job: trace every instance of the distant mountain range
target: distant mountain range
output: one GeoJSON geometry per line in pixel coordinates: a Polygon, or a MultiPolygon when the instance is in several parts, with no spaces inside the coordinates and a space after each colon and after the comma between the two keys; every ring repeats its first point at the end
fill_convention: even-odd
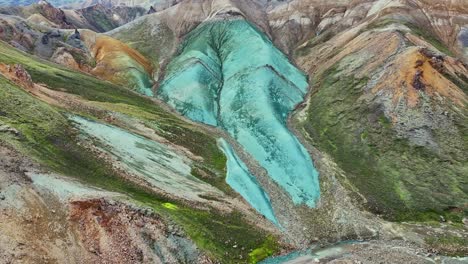
{"type": "MultiPolygon", "coordinates": [[[[0,0],[0,5],[5,6],[24,6],[32,4],[38,2],[37,0],[2,0],[1,2],[0,0]]],[[[50,1],[51,4],[59,6],[72,4],[78,2],[76,1],[72,0],[55,0],[50,1]]],[[[82,1],[78,1],[79,2],[81,2],[82,1]]]]}
{"type": "MultiPolygon", "coordinates": [[[[180,1],[166,0],[50,0],[49,3],[57,7],[74,8],[81,8],[99,4],[106,6],[122,5],[133,6],[141,6],[147,8],[153,5],[158,6],[163,6],[170,5],[174,2],[178,2],[180,1]]],[[[34,0],[0,0],[0,6],[24,6],[33,4],[42,1],[34,0]]]]}

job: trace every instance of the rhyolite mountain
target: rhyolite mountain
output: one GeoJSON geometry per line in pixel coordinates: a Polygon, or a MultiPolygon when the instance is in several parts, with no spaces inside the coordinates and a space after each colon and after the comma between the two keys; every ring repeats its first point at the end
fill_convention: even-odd
{"type": "Polygon", "coordinates": [[[181,1],[179,0],[115,0],[47,0],[0,0],[0,5],[5,6],[26,6],[31,5],[37,3],[41,3],[46,2],[58,7],[69,9],[73,9],[84,8],[96,5],[102,5],[107,7],[120,6],[137,6],[147,8],[149,9],[152,5],[156,9],[160,10],[171,6],[181,1]]]}
{"type": "Polygon", "coordinates": [[[5,263],[426,263],[466,263],[468,252],[468,179],[467,105],[468,75],[468,2],[460,0],[335,0],[249,1],[245,0],[107,1],[52,1],[0,3],[0,253],[5,263]]]}
{"type": "MultiPolygon", "coordinates": [[[[3,6],[27,6],[35,3],[42,2],[46,2],[46,1],[40,0],[2,0],[0,3],[3,6]]],[[[48,1],[49,2],[54,5],[58,6],[70,4],[77,1],[71,0],[59,1],[51,0],[53,1],[48,1]]]]}
{"type": "Polygon", "coordinates": [[[105,32],[127,23],[147,13],[147,9],[140,7],[116,6],[107,7],[102,5],[96,5],[74,10],[58,8],[45,1],[40,1],[31,5],[14,7],[4,7],[0,6],[0,13],[5,15],[21,17],[37,25],[43,25],[54,28],[71,28],[90,29],[97,32],[105,32]]]}

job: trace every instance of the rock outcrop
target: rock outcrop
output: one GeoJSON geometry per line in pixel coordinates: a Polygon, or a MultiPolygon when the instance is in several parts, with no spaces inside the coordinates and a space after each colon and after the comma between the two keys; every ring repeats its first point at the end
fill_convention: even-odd
{"type": "Polygon", "coordinates": [[[151,6],[149,10],[148,9],[147,14],[152,14],[157,12],[155,8],[152,6],[151,6]]]}

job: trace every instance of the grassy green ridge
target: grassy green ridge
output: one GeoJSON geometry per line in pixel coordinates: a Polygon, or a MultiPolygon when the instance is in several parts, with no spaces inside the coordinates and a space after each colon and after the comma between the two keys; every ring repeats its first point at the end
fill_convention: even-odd
{"type": "MultiPolygon", "coordinates": [[[[303,124],[305,130],[320,149],[330,154],[346,173],[348,178],[368,200],[367,206],[375,213],[382,214],[389,219],[402,221],[407,220],[427,221],[438,220],[439,215],[445,215],[448,219],[460,222],[462,213],[453,213],[450,207],[468,198],[459,195],[461,188],[466,187],[467,166],[465,161],[458,156],[444,156],[425,148],[411,145],[407,140],[398,138],[393,130],[392,125],[378,105],[368,105],[357,100],[363,94],[362,89],[367,83],[367,78],[358,79],[352,76],[345,76],[335,66],[315,78],[315,92],[311,97],[308,119],[303,124]],[[453,186],[453,181],[458,182],[458,186],[453,186]],[[439,198],[434,203],[433,196],[439,198]]],[[[444,138],[443,131],[438,131],[437,137],[444,138]]]]}
{"type": "MultiPolygon", "coordinates": [[[[126,194],[135,200],[153,208],[160,214],[166,216],[182,226],[190,238],[213,258],[225,263],[255,262],[278,251],[278,245],[275,238],[247,223],[238,212],[223,214],[213,209],[205,211],[192,208],[178,202],[157,195],[118,176],[109,165],[78,144],[78,136],[66,117],[66,111],[48,105],[36,99],[4,78],[0,76],[0,122],[15,128],[22,134],[18,137],[8,133],[0,133],[0,140],[8,143],[22,152],[32,156],[38,161],[52,170],[78,179],[91,185],[126,194]]],[[[215,140],[199,132],[191,136],[190,126],[161,109],[151,101],[112,84],[98,80],[86,75],[70,71],[50,63],[30,58],[2,43],[0,43],[0,63],[22,63],[30,73],[34,81],[45,83],[52,89],[58,89],[80,95],[85,98],[114,106],[118,110],[141,119],[157,128],[170,140],[187,145],[196,144],[188,149],[197,149],[206,159],[209,168],[221,170],[225,161],[224,155],[206,152],[219,152],[215,140]]]]}

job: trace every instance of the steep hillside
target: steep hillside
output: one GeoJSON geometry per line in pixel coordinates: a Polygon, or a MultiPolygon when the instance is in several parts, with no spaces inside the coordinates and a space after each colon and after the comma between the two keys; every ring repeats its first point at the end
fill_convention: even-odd
{"type": "Polygon", "coordinates": [[[34,21],[35,19],[26,20],[15,16],[4,15],[0,17],[0,39],[10,44],[18,49],[61,64],[76,70],[88,71],[93,67],[94,61],[88,49],[81,39],[79,31],[75,30],[61,30],[54,28],[47,24],[45,25],[34,21]]]}
{"type": "MultiPolygon", "coordinates": [[[[2,75],[10,78],[14,83],[2,77],[2,113],[1,117],[2,126],[1,139],[4,144],[32,158],[34,166],[40,166],[39,172],[46,175],[41,178],[46,186],[51,186],[47,182],[53,180],[51,174],[58,174],[60,179],[68,183],[73,176],[83,184],[128,196],[129,202],[149,209],[152,219],[161,217],[175,223],[168,226],[169,230],[178,226],[211,257],[231,262],[240,257],[248,260],[248,254],[258,246],[276,252],[277,245],[267,222],[250,211],[244,202],[238,199],[224,182],[224,156],[213,138],[204,130],[188,123],[157,106],[154,102],[119,87],[82,74],[76,73],[30,58],[1,43],[0,63],[21,63],[31,75],[32,86],[22,81],[29,74],[17,67],[7,67],[2,75]],[[198,201],[184,195],[193,192],[180,192],[179,188],[166,189],[165,172],[161,171],[162,180],[147,178],[156,176],[141,170],[145,166],[149,172],[158,167],[160,157],[168,158],[168,153],[156,151],[157,145],[163,144],[177,154],[174,158],[181,159],[188,166],[185,177],[168,167],[167,173],[173,173],[181,187],[196,188],[207,193],[198,195],[198,201]],[[119,132],[125,138],[132,137],[137,140],[132,147],[117,151],[120,146],[119,132]],[[148,152],[153,152],[155,156],[149,159],[144,155],[148,152]],[[211,192],[206,186],[206,181],[215,188],[211,192]],[[187,178],[188,182],[183,183],[180,177],[187,178]],[[102,133],[102,139],[96,132],[102,133]],[[103,124],[110,122],[113,126],[103,124]],[[83,118],[76,115],[87,116],[83,118]]],[[[105,215],[106,201],[103,206],[96,202],[86,202],[86,192],[78,191],[72,201],[85,201],[70,204],[65,202],[64,214],[76,215],[74,208],[79,208],[79,215],[70,217],[70,221],[78,221],[76,217],[86,217],[87,210],[94,210],[105,215]]],[[[91,253],[98,249],[91,240],[78,240],[81,245],[91,243],[89,248],[80,248],[91,253]]],[[[130,245],[117,240],[113,246],[109,245],[109,249],[120,250],[130,245]]],[[[29,237],[28,242],[18,241],[27,245],[41,242],[42,237],[38,232],[37,237],[29,237]]],[[[80,232],[93,232],[92,220],[89,225],[82,226],[80,232]]],[[[109,235],[115,234],[118,225],[108,225],[109,235]]],[[[14,200],[15,194],[2,190],[2,195],[14,200]]],[[[2,234],[2,239],[11,238],[9,234],[2,234]]],[[[94,239],[83,233],[82,239],[94,239]]],[[[53,209],[48,207],[44,213],[50,214],[53,209]]],[[[70,258],[65,262],[72,261],[73,255],[61,256],[70,258]]],[[[56,253],[51,252],[50,257],[57,259],[56,253]]],[[[168,166],[176,161],[167,160],[168,166]]],[[[131,212],[122,211],[123,217],[131,212]]],[[[27,210],[24,217],[31,217],[27,210]]],[[[4,174],[10,177],[9,169],[4,174]]],[[[111,244],[114,238],[109,238],[111,244]]]]}
{"type": "Polygon", "coordinates": [[[57,8],[44,1],[22,7],[0,7],[0,212],[0,256],[7,262],[44,263],[458,263],[466,263],[468,254],[468,119],[468,2],[461,0],[277,0],[216,0],[148,1],[92,0],[75,2],[70,9],[57,8]]]}
{"type": "Polygon", "coordinates": [[[152,76],[153,70],[152,64],[143,55],[119,41],[107,36],[89,33],[85,35],[84,40],[89,46],[92,55],[96,61],[96,65],[90,72],[91,74],[137,91],[142,94],[152,96],[153,94],[152,88],[153,82],[152,76]]]}
{"type": "MultiPolygon", "coordinates": [[[[26,6],[40,2],[46,2],[42,0],[1,0],[0,3],[1,6],[26,6]]],[[[56,6],[68,5],[73,3],[77,1],[74,0],[50,0],[52,1],[47,1],[56,6]]]]}
{"type": "Polygon", "coordinates": [[[145,14],[147,9],[140,7],[114,6],[108,7],[101,5],[96,5],[88,7],[82,9],[70,10],[58,8],[46,1],[40,1],[30,5],[17,7],[0,5],[0,14],[19,16],[25,19],[30,20],[42,25],[56,28],[69,29],[77,28],[84,29],[90,29],[97,32],[105,32],[125,24],[145,14]]]}
{"type": "Polygon", "coordinates": [[[427,41],[441,42],[445,48],[463,58],[463,53],[467,43],[463,44],[466,31],[467,19],[467,5],[465,1],[461,0],[434,1],[430,0],[362,0],[358,1],[344,0],[334,1],[308,0],[293,0],[283,4],[277,5],[267,11],[274,40],[277,45],[288,52],[292,52],[300,44],[316,36],[315,41],[322,41],[326,40],[350,27],[356,28],[361,24],[385,19],[397,21],[418,28],[419,33],[425,36],[427,41]]]}
{"type": "MultiPolygon", "coordinates": [[[[135,6],[144,8],[149,10],[152,5],[157,11],[162,10],[182,1],[174,0],[130,0],[66,0],[50,0],[46,2],[48,2],[53,5],[59,7],[70,9],[78,9],[85,8],[96,5],[102,5],[107,7],[122,6],[129,6],[127,7],[135,6]]],[[[38,2],[45,2],[44,0],[0,0],[0,6],[26,6],[34,4],[38,2]]]]}
{"type": "Polygon", "coordinates": [[[26,19],[32,16],[41,16],[44,21],[52,24],[60,28],[73,28],[73,25],[68,22],[65,14],[63,10],[56,8],[48,2],[44,1],[39,1],[39,2],[26,6],[22,7],[0,6],[0,13],[7,15],[13,15],[22,17],[26,19]]]}
{"type": "Polygon", "coordinates": [[[126,87],[133,90],[137,90],[144,94],[151,95],[153,82],[153,65],[141,54],[119,41],[89,30],[65,30],[55,29],[46,25],[39,26],[30,20],[26,21],[18,17],[10,16],[0,16],[1,26],[0,40],[1,39],[22,50],[53,62],[61,64],[71,69],[86,72],[101,78],[126,87]]]}
{"type": "Polygon", "coordinates": [[[68,21],[77,28],[83,28],[90,29],[97,32],[105,32],[126,24],[127,23],[136,19],[137,18],[146,14],[147,9],[139,7],[118,6],[106,7],[102,5],[94,5],[86,8],[75,10],[64,10],[68,21]]]}
{"type": "MultiPolygon", "coordinates": [[[[467,147],[463,134],[466,129],[466,93],[468,70],[461,60],[447,56],[459,51],[454,45],[449,48],[429,29],[436,31],[440,26],[420,28],[414,17],[401,11],[404,5],[396,11],[392,5],[382,9],[377,3],[370,7],[366,17],[375,16],[364,20],[351,29],[345,29],[336,35],[326,38],[319,35],[300,46],[295,52],[298,64],[314,78],[311,97],[307,104],[307,115],[301,122],[307,134],[317,146],[332,155],[338,163],[349,175],[350,180],[366,198],[366,203],[375,212],[396,219],[409,219],[429,217],[437,218],[436,212],[450,214],[455,211],[463,209],[467,201],[467,187],[465,179],[467,174],[467,161],[463,154],[467,147]],[[396,13],[406,15],[407,19],[394,19],[396,13]],[[386,46],[380,47],[384,41],[386,46]]],[[[339,31],[341,26],[339,21],[337,25],[331,25],[328,31],[339,31]]]]}
{"type": "Polygon", "coordinates": [[[82,7],[86,7],[98,4],[103,5],[108,7],[115,6],[139,6],[148,9],[152,7],[159,11],[167,8],[182,1],[180,0],[84,0],[80,1],[75,1],[75,3],[71,3],[66,6],[77,8],[82,7]]]}
{"type": "Polygon", "coordinates": [[[228,0],[211,0],[209,1],[183,1],[165,10],[142,17],[123,26],[106,33],[112,37],[117,39],[127,44],[149,58],[155,67],[155,77],[161,77],[165,67],[176,51],[178,45],[182,40],[184,36],[204,21],[216,17],[228,17],[232,15],[244,17],[256,25],[270,37],[269,32],[269,27],[266,13],[262,11],[263,6],[262,2],[256,1],[228,0]]]}

